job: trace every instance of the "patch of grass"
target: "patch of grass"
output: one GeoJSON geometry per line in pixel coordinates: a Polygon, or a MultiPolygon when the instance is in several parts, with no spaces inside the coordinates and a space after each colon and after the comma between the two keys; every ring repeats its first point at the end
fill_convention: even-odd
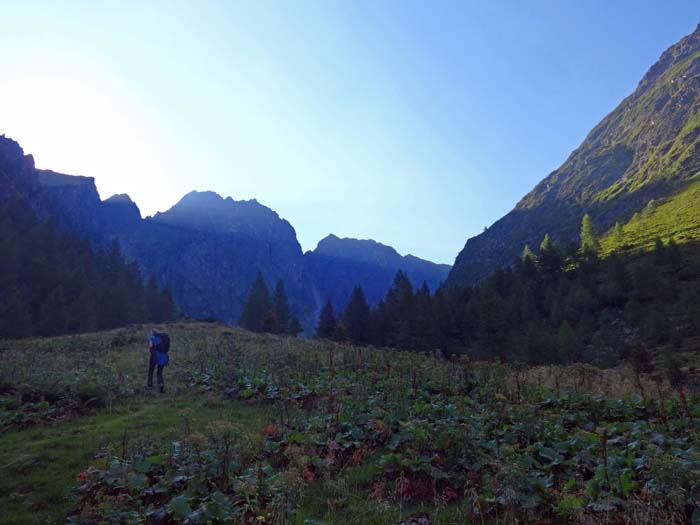
{"type": "Polygon", "coordinates": [[[271,420],[271,413],[259,407],[253,408],[236,401],[224,401],[217,403],[203,396],[166,396],[159,397],[144,397],[115,407],[111,413],[102,413],[48,426],[8,432],[0,436],[0,522],[7,525],[46,524],[62,523],[72,504],[68,491],[75,483],[75,475],[89,466],[97,451],[121,453],[121,448],[145,439],[166,444],[174,436],[181,436],[186,417],[193,430],[202,430],[213,420],[227,420],[235,422],[250,434],[259,433],[261,428],[271,420]]]}
{"type": "Polygon", "coordinates": [[[672,239],[679,244],[700,243],[700,181],[696,180],[682,191],[665,201],[653,203],[642,212],[634,215],[629,222],[622,227],[622,238],[617,238],[612,229],[604,235],[600,242],[604,252],[609,253],[623,248],[632,249],[649,249],[653,247],[656,239],[668,240],[672,239]]]}
{"type": "MultiPolygon", "coordinates": [[[[353,486],[349,480],[354,474],[344,472],[344,476],[334,481],[316,485],[310,488],[301,509],[297,513],[294,525],[305,525],[309,523],[321,523],[325,525],[377,525],[396,524],[403,521],[410,522],[422,517],[429,518],[431,525],[454,525],[474,522],[475,518],[473,511],[465,502],[446,505],[439,501],[429,501],[421,503],[390,503],[367,498],[367,492],[353,486]]],[[[512,523],[514,521],[490,519],[486,523],[512,523]]]]}
{"type": "MultiPolygon", "coordinates": [[[[633,480],[637,491],[650,480],[663,485],[643,501],[649,508],[666,508],[668,488],[690,494],[698,435],[697,393],[689,391],[690,416],[669,383],[649,377],[637,378],[629,367],[603,370],[587,365],[527,368],[382,349],[254,334],[214,324],[179,323],[165,327],[173,339],[171,362],[165,376],[168,393],[163,396],[144,394],[146,326],[74,337],[0,342],[0,385],[11,417],[16,408],[11,399],[23,396],[35,403],[56,402],[49,395],[77,403],[74,410],[29,423],[26,429],[11,421],[0,438],[0,523],[61,523],[67,511],[77,507],[81,512],[78,523],[108,522],[115,507],[125,522],[132,522],[153,504],[169,519],[180,520],[202,509],[216,513],[212,502],[223,493],[234,504],[227,514],[251,522],[304,525],[396,524],[425,516],[434,524],[530,522],[537,518],[566,521],[579,492],[590,487],[583,506],[616,496],[624,506],[619,515],[636,516],[636,499],[628,485],[633,480]],[[166,481],[168,497],[154,502],[144,486],[127,486],[139,476],[138,453],[150,448],[182,451],[148,468],[150,486],[166,481]],[[211,493],[192,497],[175,477],[204,465],[200,478],[191,478],[186,487],[204,486],[211,493]],[[122,458],[121,486],[105,482],[112,458],[122,458]],[[617,480],[635,460],[652,462],[622,486],[617,480]],[[245,457],[220,486],[220,460],[245,457]],[[74,506],[68,490],[81,485],[82,500],[74,506]],[[221,436],[235,433],[232,457],[221,436]],[[211,422],[223,420],[236,425],[217,424],[219,431],[206,430],[211,422]],[[100,403],[79,401],[94,392],[100,403]],[[175,513],[171,503],[192,505],[175,513]],[[590,467],[580,468],[580,458],[585,456],[590,467]],[[612,483],[603,475],[613,469],[612,483]],[[145,448],[144,442],[166,446],[145,448]],[[643,386],[647,399],[637,395],[643,386]]],[[[649,522],[670,522],[662,517],[649,522]]]]}

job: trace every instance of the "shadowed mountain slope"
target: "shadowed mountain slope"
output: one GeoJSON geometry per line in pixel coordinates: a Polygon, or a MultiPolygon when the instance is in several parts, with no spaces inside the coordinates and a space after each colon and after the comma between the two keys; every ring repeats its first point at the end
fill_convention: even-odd
{"type": "Polygon", "coordinates": [[[344,307],[355,285],[361,284],[370,305],[376,305],[384,296],[388,290],[397,271],[403,270],[416,288],[421,286],[423,282],[427,283],[431,290],[435,290],[446,278],[451,266],[436,264],[410,255],[402,256],[391,247],[372,240],[360,240],[330,235],[320,241],[316,249],[305,254],[305,260],[316,284],[317,302],[321,305],[328,297],[337,311],[344,307]]]}
{"type": "Polygon", "coordinates": [[[342,307],[354,285],[362,283],[373,303],[388,290],[397,270],[404,269],[417,286],[425,280],[434,289],[446,276],[450,267],[435,264],[410,256],[402,257],[391,248],[372,241],[357,241],[330,236],[320,243],[316,251],[304,255],[293,227],[275,212],[255,200],[239,201],[222,197],[213,192],[190,192],[169,210],[144,219],[135,203],[123,193],[101,201],[92,177],[66,175],[47,170],[36,170],[31,155],[26,155],[15,141],[2,136],[0,140],[0,202],[18,198],[30,205],[40,218],[52,220],[59,228],[87,237],[96,245],[106,247],[117,238],[125,255],[138,262],[144,275],[154,274],[159,284],[170,286],[175,300],[184,313],[197,318],[214,318],[233,324],[238,323],[246,297],[257,274],[261,271],[270,289],[279,280],[284,281],[291,308],[309,332],[313,331],[320,308],[328,296],[342,307]]]}

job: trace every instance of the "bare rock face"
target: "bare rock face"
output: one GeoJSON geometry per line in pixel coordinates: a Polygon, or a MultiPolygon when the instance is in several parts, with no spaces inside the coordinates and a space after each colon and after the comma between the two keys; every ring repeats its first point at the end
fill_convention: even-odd
{"type": "Polygon", "coordinates": [[[0,135],[0,205],[11,199],[19,197],[32,200],[39,191],[39,183],[34,168],[34,158],[30,155],[25,155],[22,149],[18,143],[4,135],[0,135]]]}
{"type": "Polygon", "coordinates": [[[169,210],[143,221],[128,242],[128,252],[139,261],[147,271],[153,272],[172,286],[174,296],[184,312],[197,317],[214,317],[234,324],[238,322],[246,296],[258,272],[262,273],[271,289],[279,278],[285,283],[291,307],[302,320],[312,324],[312,306],[309,302],[311,283],[305,272],[302,252],[293,227],[273,211],[255,201],[236,201],[230,198],[225,199],[212,192],[191,192],[169,210]]]}
{"type": "Polygon", "coordinates": [[[486,276],[498,266],[510,264],[522,251],[525,245],[538,246],[546,233],[565,245],[577,239],[582,216],[589,212],[600,231],[605,231],[618,221],[624,224],[634,213],[643,209],[650,200],[670,197],[683,188],[700,170],[700,27],[667,50],[645,75],[634,92],[624,100],[590,132],[582,144],[574,151],[560,168],[550,174],[519,202],[513,210],[481,234],[468,240],[458,257],[448,279],[450,285],[473,283],[486,276]]]}
{"type": "Polygon", "coordinates": [[[76,232],[80,235],[98,241],[101,245],[114,235],[113,229],[102,213],[102,202],[97,191],[94,178],[89,177],[65,175],[48,170],[36,170],[42,190],[41,211],[48,211],[49,215],[59,227],[76,232]]]}

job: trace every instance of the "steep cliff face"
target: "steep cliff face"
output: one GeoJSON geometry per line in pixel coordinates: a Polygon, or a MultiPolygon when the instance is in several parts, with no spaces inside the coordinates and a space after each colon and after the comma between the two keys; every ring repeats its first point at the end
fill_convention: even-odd
{"type": "Polygon", "coordinates": [[[127,195],[115,195],[102,201],[96,188],[94,178],[90,177],[66,175],[48,170],[35,170],[40,190],[36,203],[36,211],[45,218],[50,218],[56,225],[91,239],[97,245],[104,246],[116,238],[127,241],[130,232],[140,224],[141,216],[138,207],[127,195]]]}
{"type": "Polygon", "coordinates": [[[362,240],[346,238],[341,239],[331,234],[319,242],[316,249],[305,254],[306,263],[315,284],[315,297],[318,311],[328,298],[337,310],[343,309],[355,285],[361,284],[370,305],[375,305],[384,297],[390,286],[397,271],[401,270],[405,272],[416,288],[426,282],[432,291],[445,281],[451,266],[437,264],[409,255],[403,257],[392,248],[372,240],[362,240]]]}
{"type": "MultiPolygon", "coordinates": [[[[603,232],[617,222],[626,223],[634,213],[643,209],[651,200],[670,199],[685,188],[700,169],[700,25],[695,31],[667,50],[642,79],[635,91],[597,125],[561,167],[548,176],[517,204],[514,210],[498,221],[482,234],[468,240],[464,248],[457,258],[448,280],[450,284],[471,283],[487,275],[497,266],[508,264],[521,253],[525,245],[538,246],[546,232],[563,243],[577,239],[581,216],[590,213],[599,229],[603,232]]],[[[663,233],[669,236],[675,234],[672,229],[663,233]]]]}
{"type": "Polygon", "coordinates": [[[35,170],[33,157],[25,154],[18,143],[0,134],[0,205],[18,197],[25,198],[30,200],[35,198],[40,190],[38,178],[35,170]]]}
{"type": "Polygon", "coordinates": [[[57,225],[92,239],[102,244],[115,233],[103,213],[103,205],[96,188],[94,178],[89,177],[65,175],[48,170],[36,170],[42,191],[41,196],[41,206],[43,210],[48,212],[57,225]]]}

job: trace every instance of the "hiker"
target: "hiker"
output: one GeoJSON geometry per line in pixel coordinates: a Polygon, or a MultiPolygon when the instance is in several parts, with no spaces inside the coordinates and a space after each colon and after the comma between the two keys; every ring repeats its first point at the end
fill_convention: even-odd
{"type": "Polygon", "coordinates": [[[157,380],[160,394],[164,392],[163,368],[169,363],[169,350],[170,342],[168,334],[158,332],[153,328],[148,339],[150,355],[149,364],[147,389],[153,388],[153,373],[157,366],[157,380]]]}

